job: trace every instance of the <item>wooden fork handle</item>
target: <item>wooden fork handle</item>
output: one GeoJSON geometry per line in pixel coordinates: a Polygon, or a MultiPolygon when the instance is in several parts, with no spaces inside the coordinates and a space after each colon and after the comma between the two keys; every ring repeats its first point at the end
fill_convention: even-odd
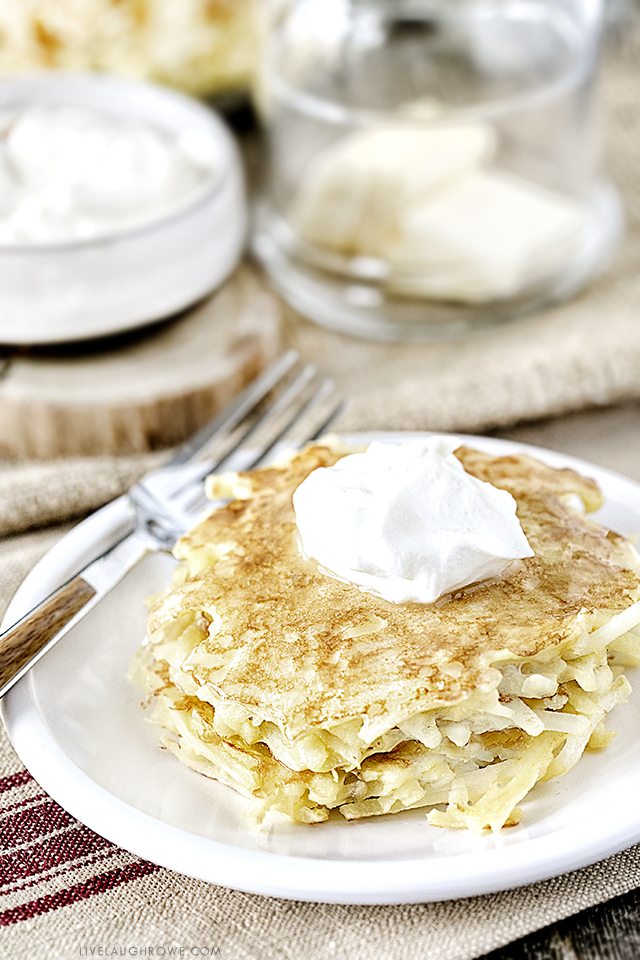
{"type": "Polygon", "coordinates": [[[96,595],[96,591],[82,576],[77,576],[53,593],[23,618],[0,635],[0,699],[14,683],[44,652],[48,644],[58,638],[61,632],[71,621],[96,595]]]}

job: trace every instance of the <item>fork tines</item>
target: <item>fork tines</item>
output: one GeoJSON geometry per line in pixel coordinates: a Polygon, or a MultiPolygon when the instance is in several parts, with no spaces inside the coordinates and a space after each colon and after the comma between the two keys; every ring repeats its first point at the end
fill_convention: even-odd
{"type": "MultiPolygon", "coordinates": [[[[202,464],[202,469],[194,471],[183,488],[185,495],[182,510],[192,513],[205,504],[201,483],[205,476],[213,470],[251,469],[265,463],[280,445],[297,446],[316,439],[325,432],[341,410],[342,404],[333,381],[320,375],[314,364],[302,362],[295,351],[289,351],[277,360],[226,409],[221,416],[204,428],[182,448],[172,465],[188,463],[210,454],[213,446],[224,451],[202,464]]],[[[173,490],[174,497],[180,491],[173,490]]]]}

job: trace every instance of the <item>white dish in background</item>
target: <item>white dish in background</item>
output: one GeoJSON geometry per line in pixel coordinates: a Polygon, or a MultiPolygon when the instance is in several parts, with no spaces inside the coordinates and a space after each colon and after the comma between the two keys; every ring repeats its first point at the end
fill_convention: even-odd
{"type": "MultiPolygon", "coordinates": [[[[3,700],[3,718],[16,751],[43,788],[75,817],[110,840],[150,861],[210,882],[252,892],[302,900],[353,903],[420,902],[482,894],[529,883],[590,864],[640,841],[640,808],[634,800],[640,793],[640,671],[628,671],[634,691],[629,702],[614,709],[608,725],[619,734],[604,753],[586,755],[568,775],[537,787],[523,805],[523,823],[496,836],[481,837],[430,827],[421,811],[353,822],[337,820],[313,826],[283,825],[264,835],[253,830],[241,817],[246,802],[232,790],[190,771],[157,745],[158,730],[144,722],[137,691],[125,680],[129,662],[145,631],[145,596],[166,584],[173,560],[152,555],[3,700]]],[[[75,528],[35,567],[16,595],[6,615],[5,625],[15,620],[92,555],[122,521],[125,508],[118,500],[75,528]]],[[[606,470],[563,455],[505,441],[473,437],[468,441],[491,453],[527,452],[554,466],[570,466],[598,480],[608,500],[597,519],[624,534],[640,533],[640,485],[606,470]]],[[[395,440],[412,434],[389,434],[375,436],[395,440]]]]}
{"type": "Polygon", "coordinates": [[[89,109],[125,118],[139,119],[173,136],[193,132],[209,140],[217,158],[210,175],[195,193],[167,213],[138,225],[116,229],[108,236],[43,244],[0,245],[0,342],[26,345],[49,344],[88,339],[117,333],[169,317],[197,302],[225,279],[238,262],[246,240],[247,210],[241,162],[233,138],[223,122],[211,109],[183,95],[158,86],[104,75],[72,75],[47,72],[30,76],[4,77],[0,89],[0,111],[20,106],[89,109]]]}

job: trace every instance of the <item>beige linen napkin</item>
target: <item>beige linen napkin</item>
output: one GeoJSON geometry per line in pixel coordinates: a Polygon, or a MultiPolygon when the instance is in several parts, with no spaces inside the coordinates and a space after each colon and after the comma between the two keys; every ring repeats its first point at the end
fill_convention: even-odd
{"type": "MultiPolygon", "coordinates": [[[[613,267],[578,298],[528,320],[451,342],[406,346],[372,343],[322,330],[289,313],[284,344],[294,346],[336,379],[350,402],[338,425],[346,430],[425,429],[477,432],[586,408],[640,399],[640,166],[636,160],[640,136],[640,102],[638,98],[637,65],[640,60],[640,14],[627,29],[623,45],[610,51],[604,73],[603,94],[608,125],[607,166],[622,194],[627,220],[627,235],[613,267]]],[[[91,510],[123,491],[139,473],[160,461],[162,455],[139,457],[68,460],[62,463],[0,468],[0,537],[91,510]]]]}
{"type": "MultiPolygon", "coordinates": [[[[585,870],[523,889],[451,903],[398,907],[349,907],[291,903],[219,889],[149,865],[101,840],[53,806],[23,770],[2,732],[0,742],[0,959],[29,960],[36,955],[58,960],[91,955],[88,950],[122,950],[177,949],[233,960],[331,960],[348,956],[352,960],[463,960],[470,958],[640,884],[640,849],[636,848],[585,870]]],[[[640,109],[635,71],[640,52],[640,28],[608,66],[606,91],[610,122],[610,167],[624,194],[628,218],[628,237],[614,269],[577,300],[517,325],[448,344],[402,347],[362,343],[290,319],[286,338],[332,373],[353,401],[339,424],[347,429],[442,429],[476,431],[640,396],[640,168],[635,157],[640,136],[640,109]]],[[[16,587],[43,552],[67,529],[66,524],[121,492],[161,455],[21,466],[0,470],[0,607],[2,611],[16,587]]],[[[629,406],[625,413],[627,429],[638,412],[629,406]]]]}
{"type": "MultiPolygon", "coordinates": [[[[148,949],[194,949],[232,960],[329,960],[346,957],[352,960],[469,960],[541,927],[640,885],[640,848],[634,848],[590,868],[518,890],[449,903],[387,907],[368,907],[290,903],[209,886],[148,864],[108,843],[60,811],[25,774],[4,733],[0,737],[0,960],[29,960],[36,955],[59,960],[91,955],[87,950],[138,950],[138,956],[153,956],[148,949]]],[[[149,464],[149,457],[115,462],[100,461],[94,487],[89,463],[21,467],[14,475],[20,481],[15,491],[6,475],[3,479],[4,510],[0,517],[5,535],[12,523],[9,500],[22,509],[21,524],[58,520],[94,506],[102,496],[114,493],[149,464]]],[[[0,613],[33,564],[68,528],[62,524],[9,537],[0,542],[0,613]]],[[[576,450],[599,434],[633,436],[633,408],[557,421],[553,429],[525,428],[518,439],[564,444],[570,431],[576,450]]],[[[623,450],[614,449],[624,469],[623,450]]]]}
{"type": "MultiPolygon", "coordinates": [[[[640,852],[637,848],[591,868],[519,890],[447,903],[386,907],[326,905],[282,901],[239,893],[185,878],[168,871],[138,869],[132,856],[115,851],[109,859],[110,868],[91,896],[84,896],[73,873],[63,881],[69,885],[68,905],[7,926],[0,932],[0,956],[5,960],[74,960],[102,947],[102,956],[171,956],[169,948],[183,948],[183,957],[217,957],[226,960],[469,960],[603,899],[632,889],[640,883],[640,852]],[[112,876],[116,868],[127,876],[127,882],[115,883],[112,876]]],[[[0,746],[0,765],[6,761],[0,746]]]]}
{"type": "MultiPolygon", "coordinates": [[[[470,960],[528,933],[640,885],[640,850],[639,846],[584,870],[517,890],[447,903],[385,907],[325,905],[280,901],[214,887],[147,864],[103,841],[52,806],[32,780],[7,789],[6,782],[20,778],[22,768],[4,733],[0,731],[0,959],[30,960],[34,957],[62,960],[91,956],[89,950],[103,949],[102,956],[162,956],[158,949],[182,948],[185,956],[218,956],[225,960],[342,960],[470,960]],[[11,840],[16,816],[20,817],[20,832],[11,840]],[[120,954],[113,950],[139,951],[120,954]],[[55,856],[49,849],[57,843],[55,856]]],[[[53,544],[66,527],[56,527],[0,543],[0,612],[37,558],[53,544]]]]}

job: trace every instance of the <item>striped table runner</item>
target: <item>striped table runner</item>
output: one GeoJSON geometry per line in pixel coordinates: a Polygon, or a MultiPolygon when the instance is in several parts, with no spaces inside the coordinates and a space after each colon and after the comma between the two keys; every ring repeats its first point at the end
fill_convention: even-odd
{"type": "MultiPolygon", "coordinates": [[[[25,769],[20,769],[16,761],[15,771],[0,778],[0,927],[8,926],[78,902],[160,869],[120,849],[77,821],[45,793],[25,769]]],[[[8,749],[0,753],[5,770],[8,749]]]]}

